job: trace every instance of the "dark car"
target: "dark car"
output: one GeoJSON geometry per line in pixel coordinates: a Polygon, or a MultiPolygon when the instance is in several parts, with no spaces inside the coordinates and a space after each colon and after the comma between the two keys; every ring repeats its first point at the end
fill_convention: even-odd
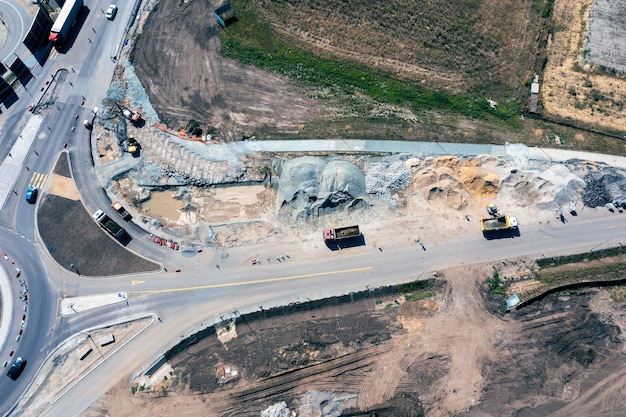
{"type": "Polygon", "coordinates": [[[32,204],[36,203],[38,191],[36,187],[30,186],[27,190],[25,198],[28,203],[32,204]]]}
{"type": "Polygon", "coordinates": [[[7,374],[8,377],[14,380],[17,380],[26,366],[27,362],[26,360],[20,357],[18,357],[12,365],[7,374]]]}

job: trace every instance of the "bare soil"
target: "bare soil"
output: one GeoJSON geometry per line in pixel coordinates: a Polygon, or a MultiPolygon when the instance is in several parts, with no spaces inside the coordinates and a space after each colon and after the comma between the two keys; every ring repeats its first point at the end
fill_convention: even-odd
{"type": "Polygon", "coordinates": [[[622,76],[615,76],[583,62],[585,48],[593,48],[595,45],[587,45],[585,40],[589,23],[589,14],[591,10],[592,0],[555,0],[554,5],[554,25],[558,28],[548,44],[549,53],[541,87],[541,99],[546,112],[563,118],[578,121],[591,126],[600,126],[605,129],[622,131],[626,130],[626,110],[623,104],[626,99],[626,79],[622,76]]]}
{"type": "Polygon", "coordinates": [[[297,133],[299,125],[312,119],[318,110],[318,106],[295,88],[288,80],[229,60],[224,60],[220,55],[220,33],[213,15],[214,6],[207,1],[182,2],[175,0],[161,0],[158,4],[158,10],[149,15],[134,50],[134,65],[137,73],[150,97],[151,104],[164,122],[176,131],[184,127],[190,119],[218,128],[226,140],[241,139],[242,132],[252,132],[255,127],[268,125],[279,131],[297,133]]]}
{"type": "Polygon", "coordinates": [[[611,301],[606,290],[548,296],[540,302],[506,316],[494,315],[486,311],[483,299],[489,295],[484,282],[492,270],[490,265],[456,268],[437,274],[436,297],[416,302],[404,302],[401,296],[378,296],[338,303],[339,299],[325,300],[322,305],[302,304],[284,309],[280,313],[242,317],[224,324],[233,338],[220,343],[214,331],[188,345],[170,360],[173,370],[167,383],[141,391],[124,380],[83,416],[155,415],[257,416],[269,405],[283,401],[299,415],[384,416],[585,416],[605,413],[624,414],[626,410],[622,387],[626,381],[623,334],[626,329],[626,308],[611,301]],[[329,410],[333,404],[341,414],[323,414],[313,399],[323,395],[329,410]]]}
{"type": "MultiPolygon", "coordinates": [[[[602,291],[550,296],[520,312],[505,316],[492,313],[502,300],[492,300],[483,281],[491,276],[492,265],[450,269],[440,274],[437,296],[417,302],[405,302],[401,297],[369,298],[346,303],[302,304],[274,316],[242,317],[169,358],[173,373],[159,383],[145,386],[122,381],[84,416],[169,415],[256,416],[269,405],[283,400],[301,416],[325,415],[320,409],[327,406],[343,415],[416,416],[558,415],[581,416],[603,413],[626,414],[622,388],[626,380],[622,335],[626,328],[626,312],[602,291]]],[[[330,56],[364,62],[410,79],[424,79],[425,84],[455,90],[478,88],[485,82],[516,86],[532,75],[510,63],[528,62],[534,40],[527,36],[537,28],[530,1],[465,3],[477,13],[469,34],[454,22],[464,17],[464,6],[430,1],[413,8],[401,3],[392,8],[398,15],[362,12],[360,6],[303,1],[297,5],[262,2],[258,4],[278,32],[330,56]],[[426,32],[435,7],[444,19],[426,32]],[[389,51],[390,35],[399,48],[389,51]],[[383,35],[386,24],[398,29],[383,35]]],[[[309,124],[323,122],[322,106],[284,79],[220,58],[219,33],[211,16],[213,6],[207,2],[163,0],[148,18],[134,51],[134,64],[161,118],[176,131],[191,118],[219,129],[226,140],[234,140],[263,125],[282,133],[296,134],[309,124]]],[[[498,190],[489,189],[487,181],[472,186],[471,175],[454,165],[454,171],[464,185],[445,184],[446,194],[427,188],[434,182],[414,180],[398,211],[379,209],[363,215],[371,245],[403,245],[417,238],[407,230],[419,230],[425,244],[445,239],[445,232],[432,226],[433,212],[448,219],[445,224],[458,235],[475,233],[475,220],[498,190]],[[382,229],[400,239],[385,242],[382,229]]],[[[238,200],[228,193],[212,191],[202,196],[208,204],[224,207],[214,213],[216,222],[239,215],[277,225],[269,191],[257,194],[257,202],[238,200]]],[[[217,238],[221,246],[236,245],[268,233],[268,226],[225,227],[226,237],[235,230],[238,241],[217,238]]],[[[546,220],[546,211],[529,208],[521,215],[521,223],[546,220]]],[[[566,88],[551,85],[546,71],[544,98],[566,88]]],[[[342,136],[352,134],[355,126],[340,123],[335,127],[342,136]]],[[[475,123],[464,123],[461,130],[476,133],[475,123]]],[[[567,10],[568,1],[557,0],[557,12],[567,10]]],[[[439,170],[430,178],[439,183],[446,177],[439,170]]],[[[535,132],[538,142],[548,137],[544,131],[535,132]]],[[[293,239],[308,238],[305,231],[293,239]]]]}

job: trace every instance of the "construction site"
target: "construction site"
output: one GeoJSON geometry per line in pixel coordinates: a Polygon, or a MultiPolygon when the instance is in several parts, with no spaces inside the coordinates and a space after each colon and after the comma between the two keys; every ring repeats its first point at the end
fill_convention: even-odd
{"type": "MultiPolygon", "coordinates": [[[[601,163],[579,160],[556,163],[551,158],[529,159],[527,146],[506,144],[506,155],[467,155],[451,146],[449,155],[351,151],[339,152],[257,151],[255,131],[270,126],[277,138],[294,137],[324,119],[324,114],[344,112],[283,77],[221,57],[219,23],[191,18],[207,8],[204,2],[146,2],[131,46],[119,60],[116,74],[93,128],[92,147],[98,178],[112,201],[120,201],[134,222],[155,236],[180,244],[180,250],[206,248],[227,252],[229,248],[289,245],[291,257],[315,257],[325,250],[320,232],[331,224],[360,224],[368,245],[352,248],[356,252],[412,245],[423,248],[495,228],[551,227],[553,223],[582,220],[597,216],[622,216],[626,185],[626,170],[601,163]],[[186,52],[183,58],[162,50],[186,52]],[[199,73],[180,69],[200,68],[199,73]]],[[[123,379],[83,415],[88,417],[196,415],[285,417],[292,416],[577,416],[626,414],[624,343],[626,312],[623,300],[612,296],[612,289],[594,289],[550,295],[527,307],[501,314],[503,293],[495,298],[489,282],[495,269],[510,280],[506,296],[530,294],[534,287],[534,259],[514,259],[497,266],[480,264],[436,271],[427,277],[428,286],[407,294],[385,289],[291,306],[233,319],[197,335],[194,342],[168,353],[166,372],[123,379]]],[[[420,130],[420,116],[391,105],[372,110],[401,116],[413,124],[403,131],[413,139],[432,139],[432,134],[420,130]]],[[[561,137],[538,126],[526,141],[547,146],[560,143],[561,137]]],[[[436,133],[443,144],[446,130],[478,135],[481,127],[464,119],[436,133]]],[[[456,75],[448,74],[432,82],[463,84],[456,75]]],[[[333,126],[350,136],[353,126],[333,119],[333,126]]],[[[571,136],[580,143],[591,142],[589,132],[571,136]]],[[[492,134],[503,143],[511,139],[501,132],[492,134]]],[[[562,10],[569,2],[557,0],[555,8],[562,10]]]]}

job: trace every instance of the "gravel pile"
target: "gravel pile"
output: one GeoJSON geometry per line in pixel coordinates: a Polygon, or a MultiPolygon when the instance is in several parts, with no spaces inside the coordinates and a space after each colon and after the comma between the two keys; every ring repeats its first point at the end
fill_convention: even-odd
{"type": "Polygon", "coordinates": [[[271,406],[261,412],[261,417],[292,417],[296,415],[295,412],[290,411],[287,406],[286,402],[282,401],[271,406]]]}
{"type": "Polygon", "coordinates": [[[377,162],[372,164],[367,167],[367,172],[365,176],[366,193],[377,195],[384,203],[393,208],[397,207],[398,203],[392,196],[392,192],[396,190],[403,189],[409,186],[411,182],[412,175],[411,171],[407,169],[403,161],[399,160],[389,162],[377,162]]]}
{"type": "Polygon", "coordinates": [[[613,201],[613,200],[606,185],[610,185],[618,179],[612,175],[602,174],[601,175],[590,173],[585,176],[584,180],[586,185],[583,195],[583,204],[588,207],[592,208],[602,206],[613,201]]]}

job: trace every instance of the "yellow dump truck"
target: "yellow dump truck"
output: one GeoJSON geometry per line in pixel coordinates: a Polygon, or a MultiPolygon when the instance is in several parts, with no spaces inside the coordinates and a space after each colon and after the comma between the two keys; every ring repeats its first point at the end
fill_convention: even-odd
{"type": "Polygon", "coordinates": [[[503,231],[514,229],[518,228],[518,223],[516,218],[511,216],[502,215],[502,216],[493,217],[480,220],[482,228],[483,233],[503,231]]]}

